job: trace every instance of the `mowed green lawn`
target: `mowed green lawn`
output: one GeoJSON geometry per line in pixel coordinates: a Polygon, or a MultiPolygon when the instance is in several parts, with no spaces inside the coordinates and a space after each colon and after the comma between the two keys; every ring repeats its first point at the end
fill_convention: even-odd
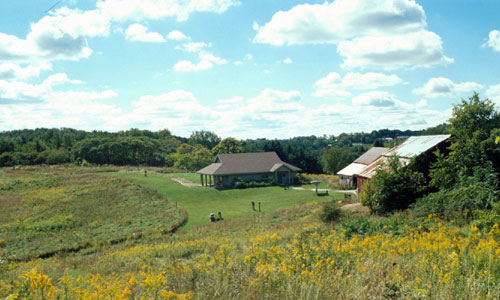
{"type": "MultiPolygon", "coordinates": [[[[262,212],[270,212],[280,209],[293,207],[304,203],[316,201],[319,202],[330,201],[334,199],[342,199],[344,194],[333,193],[328,196],[316,196],[314,192],[301,190],[287,189],[280,187],[254,188],[240,190],[236,189],[219,191],[209,187],[186,187],[168,178],[170,176],[151,172],[145,177],[143,173],[135,172],[121,172],[113,174],[119,177],[132,180],[144,186],[155,190],[167,197],[168,201],[186,209],[188,213],[188,221],[185,227],[189,228],[198,225],[210,223],[209,214],[213,212],[215,214],[220,211],[224,219],[232,219],[249,217],[259,213],[252,210],[252,201],[255,203],[256,210],[260,201],[262,212]]],[[[185,173],[179,174],[174,177],[180,177],[185,173]]]]}

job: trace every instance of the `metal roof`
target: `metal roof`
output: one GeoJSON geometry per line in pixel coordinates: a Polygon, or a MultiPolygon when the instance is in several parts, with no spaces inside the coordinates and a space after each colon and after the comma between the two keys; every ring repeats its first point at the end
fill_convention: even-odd
{"type": "Polygon", "coordinates": [[[381,164],[387,163],[388,157],[395,155],[399,157],[400,161],[403,165],[407,165],[411,158],[419,155],[433,148],[442,142],[448,139],[452,135],[431,135],[429,136],[413,136],[409,138],[403,143],[392,148],[375,161],[367,166],[362,170],[358,173],[354,174],[361,177],[370,178],[374,175],[381,164]]]}
{"type": "Polygon", "coordinates": [[[409,137],[406,141],[401,144],[394,147],[384,154],[385,157],[395,155],[399,157],[410,158],[419,155],[436,146],[440,143],[448,139],[452,135],[430,135],[428,136],[415,136],[409,137]]]}
{"type": "Polygon", "coordinates": [[[368,165],[370,164],[390,149],[391,148],[379,147],[373,147],[366,152],[355,160],[354,163],[368,165]]]}
{"type": "Polygon", "coordinates": [[[351,163],[351,164],[341,170],[337,172],[337,175],[352,176],[363,170],[366,166],[365,164],[353,163],[351,163]]]}
{"type": "Polygon", "coordinates": [[[199,174],[216,175],[250,174],[253,173],[270,173],[282,167],[286,167],[292,171],[300,171],[301,169],[282,161],[275,152],[258,152],[254,153],[245,153],[223,154],[219,154],[216,159],[216,162],[196,172],[199,174]]]}

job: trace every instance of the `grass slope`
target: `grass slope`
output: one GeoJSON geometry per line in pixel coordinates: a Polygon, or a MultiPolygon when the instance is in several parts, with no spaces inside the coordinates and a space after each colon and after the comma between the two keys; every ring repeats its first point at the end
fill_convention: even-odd
{"type": "Polygon", "coordinates": [[[114,176],[98,174],[93,169],[77,168],[49,168],[31,168],[27,170],[16,170],[4,169],[0,177],[0,240],[4,240],[6,256],[13,259],[25,259],[35,257],[49,256],[62,251],[73,251],[102,243],[114,243],[130,237],[161,231],[168,231],[179,224],[185,217],[185,212],[177,209],[162,196],[154,191],[142,187],[135,183],[114,176]]]}
{"type": "MultiPolygon", "coordinates": [[[[209,223],[209,213],[214,213],[221,212],[224,219],[236,219],[250,217],[258,212],[252,211],[251,201],[255,202],[256,209],[258,209],[258,202],[261,202],[261,210],[264,212],[269,212],[284,208],[290,208],[302,204],[314,201],[328,201],[334,199],[340,199],[344,196],[341,194],[335,194],[324,197],[319,197],[310,191],[299,191],[291,189],[285,190],[281,187],[254,188],[239,190],[236,189],[219,191],[215,189],[207,187],[185,187],[178,183],[171,180],[167,176],[156,173],[150,172],[146,178],[144,174],[137,172],[119,172],[116,176],[134,181],[142,185],[155,190],[166,197],[172,202],[186,209],[188,213],[188,221],[186,225],[187,228],[198,225],[209,223]]],[[[187,178],[185,179],[195,178],[196,174],[185,177],[181,177],[185,174],[177,174],[173,177],[187,178]]]]}

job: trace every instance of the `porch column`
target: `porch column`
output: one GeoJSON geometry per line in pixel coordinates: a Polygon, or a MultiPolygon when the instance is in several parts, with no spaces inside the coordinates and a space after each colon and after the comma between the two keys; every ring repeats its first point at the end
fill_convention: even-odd
{"type": "Polygon", "coordinates": [[[204,174],[200,174],[201,187],[202,186],[204,186],[203,175],[204,174]]]}
{"type": "Polygon", "coordinates": [[[212,186],[212,176],[209,176],[209,186],[212,186]]]}

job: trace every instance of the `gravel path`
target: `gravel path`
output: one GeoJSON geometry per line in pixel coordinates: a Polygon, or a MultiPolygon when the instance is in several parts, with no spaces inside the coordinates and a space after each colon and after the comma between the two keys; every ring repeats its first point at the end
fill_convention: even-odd
{"type": "Polygon", "coordinates": [[[184,186],[190,187],[201,186],[201,185],[202,184],[194,183],[186,179],[175,177],[167,177],[170,178],[172,180],[177,182],[183,185],[184,186]]]}

